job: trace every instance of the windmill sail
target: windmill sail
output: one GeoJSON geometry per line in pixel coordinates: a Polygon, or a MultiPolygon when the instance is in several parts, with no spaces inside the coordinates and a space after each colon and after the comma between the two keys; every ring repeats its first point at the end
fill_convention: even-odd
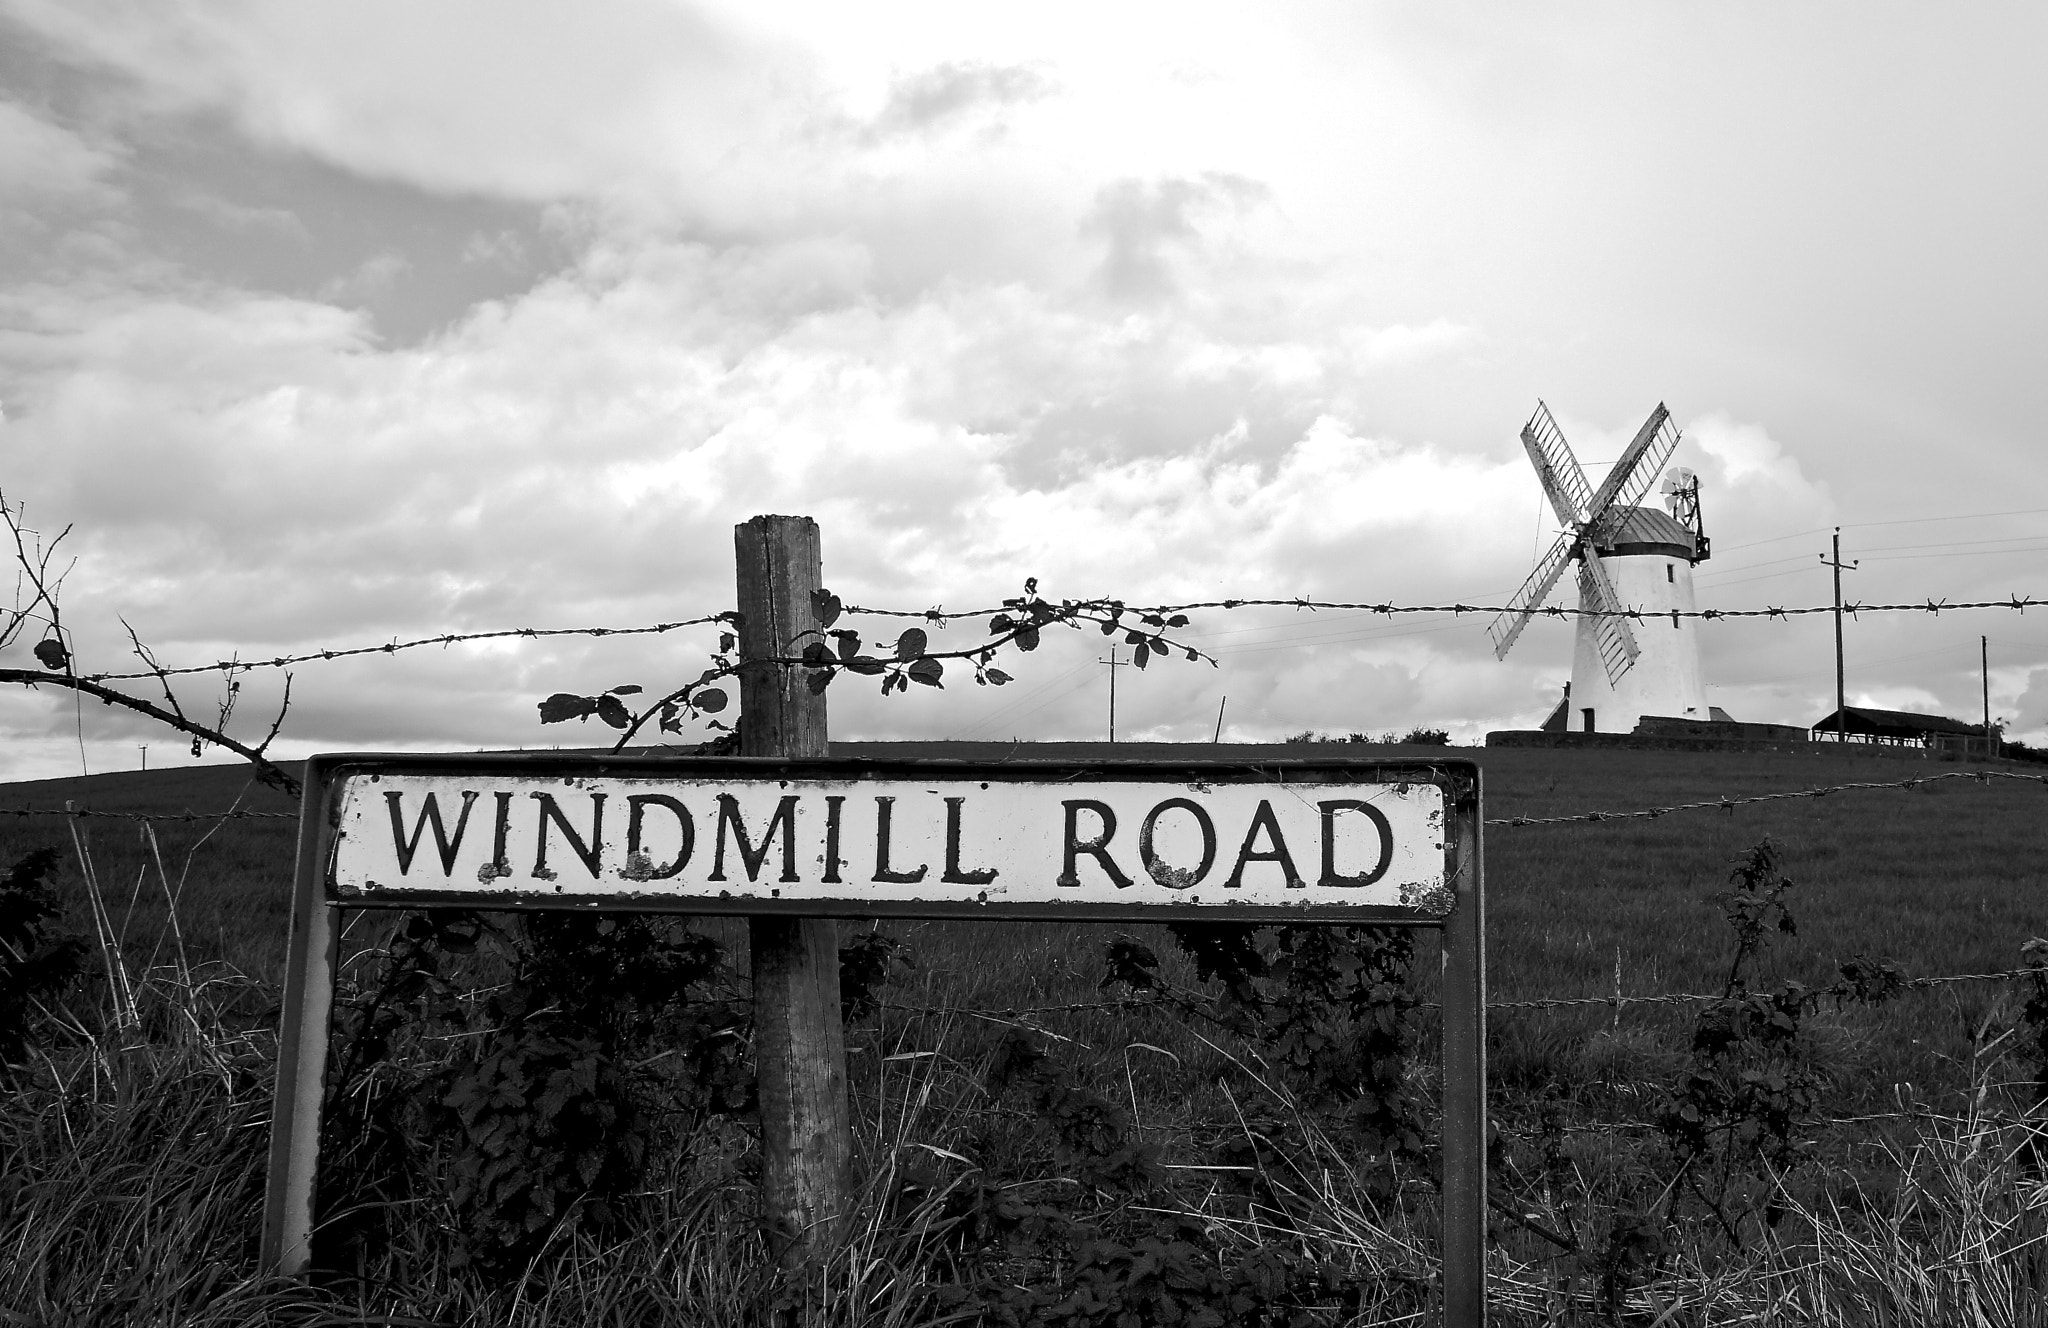
{"type": "Polygon", "coordinates": [[[1590,500],[1585,520],[1597,539],[1632,508],[1648,490],[1676,448],[1680,435],[1671,425],[1668,409],[1661,402],[1617,460],[1590,500]]]}
{"type": "Polygon", "coordinates": [[[1539,399],[1537,410],[1521,432],[1521,439],[1558,519],[1567,526],[1577,527],[1587,521],[1592,512],[1592,496],[1582,469],[1544,403],[1539,399]]]}
{"type": "Polygon", "coordinates": [[[1503,659],[1553,587],[1572,558],[1578,537],[1575,532],[1567,532],[1558,539],[1508,605],[1489,627],[1497,658],[1503,659]]]}
{"type": "Polygon", "coordinates": [[[1624,607],[1597,554],[1589,547],[1584,550],[1580,579],[1581,609],[1599,614],[1595,631],[1600,657],[1610,684],[1617,682],[1633,665],[1640,654],[1640,648],[1626,618],[1617,616],[1624,607]]]}

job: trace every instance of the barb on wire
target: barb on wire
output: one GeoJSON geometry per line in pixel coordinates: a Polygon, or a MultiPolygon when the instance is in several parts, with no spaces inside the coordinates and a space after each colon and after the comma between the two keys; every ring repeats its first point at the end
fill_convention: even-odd
{"type": "Polygon", "coordinates": [[[695,618],[631,627],[516,628],[467,633],[448,633],[408,640],[251,660],[247,659],[224,660],[202,665],[80,675],[87,681],[124,681],[214,672],[273,668],[373,654],[390,654],[431,645],[445,646],[467,642],[518,637],[533,639],[567,636],[603,637],[662,634],[693,626],[734,622],[739,615],[733,610],[695,618]]]}
{"type": "Polygon", "coordinates": [[[1856,782],[1732,798],[1725,796],[1711,800],[1624,811],[1594,811],[1550,817],[1513,816],[1486,819],[1487,826],[1521,827],[1598,822],[1623,819],[1654,819],[1672,813],[1702,810],[1733,811],[1736,807],[1775,801],[1818,798],[1845,791],[1897,789],[1913,789],[1928,784],[1951,780],[1968,780],[1986,783],[1996,779],[2048,785],[2048,777],[1989,769],[1976,771],[1959,771],[1886,782],[1856,782]]]}

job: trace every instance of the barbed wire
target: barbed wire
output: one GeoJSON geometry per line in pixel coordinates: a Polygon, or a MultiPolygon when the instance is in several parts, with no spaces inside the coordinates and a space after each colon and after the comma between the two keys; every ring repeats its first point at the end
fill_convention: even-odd
{"type": "Polygon", "coordinates": [[[207,813],[190,812],[172,813],[124,812],[84,809],[42,808],[0,808],[0,816],[26,817],[35,816],[64,816],[74,818],[113,819],[143,821],[189,822],[246,819],[274,819],[299,820],[298,812],[272,812],[244,809],[207,813]]]}
{"type": "MultiPolygon", "coordinates": [[[[1131,996],[1113,999],[1026,1006],[989,1007],[946,1005],[921,1006],[879,1001],[877,1007],[905,1013],[951,1013],[1000,1018],[1023,1018],[1044,1014],[1116,1011],[1167,1006],[1156,998],[1131,996]]],[[[1622,1006],[1699,1004],[1728,999],[1723,994],[1678,992],[1635,995],[1487,1001],[1488,1011],[1541,1011],[1585,1007],[1617,1008],[1622,1006]]],[[[2021,968],[1988,973],[1956,974],[1900,979],[1901,990],[1926,990],[1963,983],[2017,980],[2023,978],[2048,978],[2048,969],[2021,968]]],[[[1440,1002],[1418,1002],[1410,1008],[1419,1011],[1439,1011],[1440,1002]]],[[[1811,994],[1826,995],[1825,989],[1811,994]]]]}
{"type": "MultiPolygon", "coordinates": [[[[729,610],[688,619],[629,627],[513,628],[461,633],[444,633],[412,639],[251,659],[233,658],[200,665],[82,674],[83,679],[98,682],[143,680],[224,671],[236,672],[293,665],[494,639],[658,635],[694,626],[733,622],[738,613],[729,610]]],[[[1197,610],[1272,607],[1314,611],[1354,611],[1385,615],[1499,614],[1524,611],[1525,606],[1449,604],[1413,605],[1365,601],[1335,601],[1292,597],[1229,599],[1137,606],[1116,601],[1072,601],[1119,606],[1124,614],[1165,616],[1197,610]]],[[[1550,604],[1530,611],[1535,616],[1556,618],[1695,619],[1707,621],[1750,618],[1783,619],[1836,612],[1834,605],[1772,606],[1758,609],[1604,610],[1550,604]]],[[[1998,600],[1954,601],[1931,599],[1916,603],[1845,603],[1840,610],[1847,614],[1957,611],[2048,607],[2048,599],[2014,595],[1998,600]]],[[[916,610],[849,605],[842,610],[849,615],[920,620],[936,624],[1013,612],[1015,604],[951,612],[939,606],[916,610]]]]}
{"type": "Polygon", "coordinates": [[[1987,783],[1995,779],[2048,785],[2048,776],[1990,769],[1974,771],[1956,771],[1892,781],[1862,781],[1730,798],[1725,795],[1718,799],[1630,810],[1596,811],[1548,817],[1513,816],[1487,819],[1485,825],[1511,828],[1630,819],[1654,819],[1673,813],[1706,810],[1730,811],[1739,807],[1775,801],[1818,798],[1840,792],[1894,789],[1914,789],[1923,785],[1952,780],[1969,780],[1987,783]]]}
{"type": "MultiPolygon", "coordinates": [[[[1648,619],[1685,618],[1708,620],[1744,618],[1789,618],[1834,613],[1835,605],[1775,606],[1753,609],[1698,609],[1690,610],[1594,609],[1550,604],[1542,607],[1468,604],[1402,605],[1390,602],[1313,600],[1305,597],[1227,599],[1153,605],[1124,604],[1117,601],[1079,601],[1085,603],[1118,603],[1125,615],[1164,615],[1211,609],[1230,610],[1259,607],[1368,612],[1380,615],[1529,613],[1533,616],[1557,618],[1625,618],[1639,623],[1648,619]]],[[[1998,608],[2017,610],[2048,606],[2048,599],[2014,595],[1995,600],[1954,601],[1931,599],[1916,603],[1845,602],[1839,610],[1846,614],[1955,611],[1998,608]]],[[[936,623],[982,617],[1014,611],[1015,605],[950,612],[937,605],[920,611],[849,605],[842,610],[849,615],[919,619],[936,623]]]]}
{"type": "Polygon", "coordinates": [[[466,633],[448,633],[409,640],[318,651],[260,659],[229,659],[208,664],[124,672],[108,672],[78,675],[88,681],[102,682],[151,679],[220,671],[240,672],[258,668],[274,668],[374,654],[390,654],[432,645],[447,646],[466,642],[513,638],[535,639],[568,636],[602,637],[664,634],[688,627],[730,622],[738,615],[733,610],[716,614],[650,625],[626,627],[518,628],[466,633]]]}
{"type": "MultiPolygon", "coordinates": [[[[1548,1010],[1594,1006],[1616,1008],[1623,1006],[1664,1004],[1698,1004],[1728,999],[1725,995],[1709,993],[1662,993],[1640,996],[1606,996],[1571,998],[1549,998],[1520,1001],[1488,1001],[1488,1010],[1548,1010]]],[[[2048,969],[2021,968],[1989,973],[1961,974],[1902,979],[1898,986],[1912,990],[1925,990],[1955,984],[2048,977],[2048,969]]],[[[1417,1009],[1438,1009],[1437,1003],[1418,1003],[1417,1009]]],[[[1825,990],[1811,994],[1826,995],[1825,990]]]]}

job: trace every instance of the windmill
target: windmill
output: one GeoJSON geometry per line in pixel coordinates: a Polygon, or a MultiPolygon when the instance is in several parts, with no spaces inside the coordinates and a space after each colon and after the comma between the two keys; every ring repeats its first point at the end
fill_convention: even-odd
{"type": "Polygon", "coordinates": [[[1579,616],[1572,678],[1564,710],[1545,726],[1628,732],[1645,715],[1709,719],[1693,623],[1692,566],[1707,557],[1709,546],[1700,523],[1697,479],[1689,470],[1676,470],[1663,487],[1671,512],[1635,505],[1650,491],[1681,437],[1661,402],[1621,454],[1597,489],[1590,484],[1546,406],[1541,401],[1520,436],[1552,508],[1565,528],[1489,631],[1498,659],[1505,656],[1573,562],[1578,562],[1579,616]]]}

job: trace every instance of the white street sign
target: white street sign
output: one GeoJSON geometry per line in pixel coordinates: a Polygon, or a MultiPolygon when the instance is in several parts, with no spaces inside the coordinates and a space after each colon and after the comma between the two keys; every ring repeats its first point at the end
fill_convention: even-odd
{"type": "Polygon", "coordinates": [[[1448,913],[1445,792],[1436,782],[1333,778],[1327,768],[1303,775],[1218,773],[1215,778],[1144,778],[1127,768],[1112,776],[961,775],[944,771],[787,777],[732,761],[712,773],[697,761],[676,775],[531,773],[483,764],[455,771],[338,768],[329,885],[337,902],[403,904],[410,896],[483,907],[576,902],[746,912],[750,906],[852,902],[892,912],[1074,908],[1079,912],[1194,907],[1411,910],[1426,919],[1448,913]]]}

